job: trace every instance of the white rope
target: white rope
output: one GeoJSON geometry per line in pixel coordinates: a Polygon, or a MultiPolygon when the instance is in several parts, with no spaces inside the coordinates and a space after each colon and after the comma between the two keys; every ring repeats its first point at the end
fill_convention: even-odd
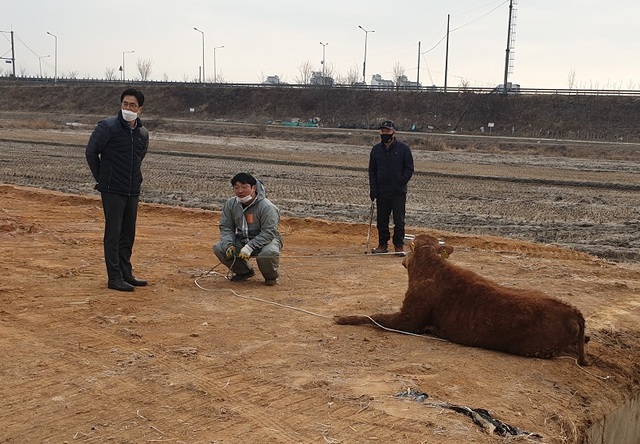
{"type": "Polygon", "coordinates": [[[367,315],[363,315],[365,317],[372,321],[375,325],[384,330],[388,331],[407,335],[420,337],[425,339],[429,339],[438,340],[444,342],[450,342],[448,340],[432,336],[430,336],[419,334],[414,333],[390,328],[384,326],[375,321],[374,319],[367,315]]]}
{"type": "MultiPolygon", "coordinates": [[[[301,312],[315,316],[328,319],[332,319],[334,317],[316,313],[303,309],[275,302],[257,297],[241,295],[232,289],[227,289],[236,296],[243,299],[257,301],[268,304],[301,312]]],[[[369,319],[375,325],[381,329],[396,333],[444,342],[450,342],[448,340],[433,336],[424,335],[386,327],[380,324],[368,315],[360,315],[369,319]]],[[[221,262],[207,272],[195,279],[196,286],[205,291],[217,291],[217,289],[206,288],[199,284],[199,279],[209,277],[213,275],[221,276],[228,280],[230,280],[229,273],[225,276],[213,270],[222,264],[221,262]]],[[[558,356],[558,358],[563,358],[574,359],[576,366],[589,375],[602,380],[607,380],[612,377],[610,375],[600,376],[594,374],[588,371],[583,367],[578,364],[577,359],[569,356],[558,356]]],[[[317,257],[319,256],[298,256],[302,258],[317,257]]],[[[296,257],[294,256],[286,256],[289,257],[296,257]]]]}
{"type": "MultiPolygon", "coordinates": [[[[299,308],[282,304],[272,301],[264,299],[258,297],[241,295],[232,289],[227,289],[236,296],[243,299],[252,300],[261,302],[281,307],[306,313],[314,316],[331,319],[332,316],[323,315],[299,308]]],[[[213,275],[217,275],[222,276],[226,279],[230,279],[226,276],[224,276],[219,273],[215,272],[214,273],[212,268],[211,270],[195,279],[195,284],[201,289],[205,291],[218,291],[218,289],[213,289],[204,287],[198,282],[201,278],[205,278],[213,275]]],[[[215,268],[221,264],[217,264],[215,268]]]]}
{"type": "MultiPolygon", "coordinates": [[[[258,297],[241,295],[232,289],[228,289],[232,293],[239,298],[257,301],[305,313],[322,318],[332,319],[334,317],[320,314],[296,307],[291,306],[264,299],[258,297]]],[[[366,317],[374,324],[380,328],[387,331],[413,336],[422,337],[420,338],[437,340],[445,342],[450,342],[445,339],[398,330],[386,327],[377,322],[368,315],[363,315],[366,317]]],[[[200,279],[217,275],[229,280],[229,275],[225,276],[213,270],[223,263],[220,262],[211,269],[194,280],[197,287],[205,291],[218,291],[218,289],[213,289],[202,286],[199,282],[200,279]]],[[[303,257],[311,257],[309,256],[300,256],[303,257]]]]}

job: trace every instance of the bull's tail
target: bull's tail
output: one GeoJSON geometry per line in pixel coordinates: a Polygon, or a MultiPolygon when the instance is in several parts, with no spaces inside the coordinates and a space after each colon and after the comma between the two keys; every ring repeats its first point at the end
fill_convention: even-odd
{"type": "Polygon", "coordinates": [[[334,316],[334,322],[341,325],[357,325],[368,324],[375,325],[373,321],[367,316],[351,315],[353,316],[334,316]]]}

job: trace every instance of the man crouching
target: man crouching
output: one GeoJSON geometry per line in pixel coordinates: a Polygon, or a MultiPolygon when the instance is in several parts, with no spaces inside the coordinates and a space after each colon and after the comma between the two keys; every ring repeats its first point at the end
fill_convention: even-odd
{"type": "Polygon", "coordinates": [[[263,184],[248,173],[238,173],[231,180],[235,196],[226,201],[222,209],[220,224],[220,241],[213,246],[214,255],[235,274],[231,278],[231,282],[242,282],[254,276],[255,272],[248,261],[251,256],[256,257],[258,267],[265,280],[265,285],[272,286],[277,284],[280,252],[283,246],[282,238],[278,230],[280,215],[279,209],[267,198],[263,184]]]}

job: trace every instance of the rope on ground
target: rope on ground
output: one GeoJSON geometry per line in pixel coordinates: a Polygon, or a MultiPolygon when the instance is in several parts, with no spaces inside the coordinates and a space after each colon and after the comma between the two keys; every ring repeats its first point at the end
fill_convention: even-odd
{"type": "MultiPolygon", "coordinates": [[[[301,312],[323,318],[332,319],[334,316],[323,315],[299,308],[256,297],[241,295],[232,289],[228,289],[237,297],[248,300],[252,300],[301,312]]],[[[362,315],[369,319],[373,324],[383,330],[406,335],[445,342],[451,342],[447,340],[437,337],[399,330],[383,326],[368,315],[362,315]]],[[[230,268],[226,275],[213,271],[219,266],[223,264],[220,262],[203,274],[194,280],[196,286],[205,291],[216,291],[216,290],[204,287],[199,283],[199,279],[214,275],[222,276],[229,281],[232,273],[230,268]]],[[[611,379],[611,375],[600,376],[590,372],[578,364],[577,359],[569,356],[559,356],[559,358],[573,359],[577,367],[590,376],[603,380],[611,379]]],[[[318,256],[298,256],[306,258],[318,256]]],[[[289,257],[296,257],[294,256],[286,256],[289,257]]]]}
{"type": "MultiPolygon", "coordinates": [[[[258,297],[241,295],[232,289],[229,289],[235,296],[244,299],[257,301],[305,313],[322,318],[333,319],[333,316],[323,315],[303,309],[260,298],[258,297]]],[[[365,315],[369,320],[378,327],[384,330],[401,334],[420,337],[426,339],[431,339],[446,342],[450,342],[445,339],[394,329],[383,326],[367,315],[365,315]]],[[[194,280],[196,286],[205,291],[218,291],[202,286],[199,282],[200,279],[215,275],[221,276],[228,280],[230,277],[230,272],[225,276],[213,270],[222,264],[221,262],[194,280]]]]}
{"type": "MultiPolygon", "coordinates": [[[[264,299],[258,297],[241,295],[232,289],[228,289],[231,293],[237,297],[244,299],[257,301],[301,312],[315,316],[325,318],[332,319],[332,316],[323,315],[299,308],[264,299]]],[[[195,284],[201,289],[205,291],[218,291],[215,289],[207,288],[202,286],[198,281],[203,278],[213,275],[217,275],[222,276],[226,279],[230,278],[212,270],[218,267],[222,263],[219,263],[210,270],[202,275],[195,279],[195,284]]]]}
{"type": "Polygon", "coordinates": [[[384,330],[388,331],[402,334],[407,335],[420,337],[426,339],[431,339],[440,341],[445,342],[451,342],[449,341],[438,337],[419,334],[390,328],[384,326],[375,321],[374,319],[367,315],[363,315],[370,320],[378,327],[384,330]]]}
{"type": "Polygon", "coordinates": [[[584,372],[589,375],[604,381],[610,379],[611,377],[610,375],[602,376],[597,375],[587,370],[582,366],[579,364],[577,358],[570,356],[558,356],[557,358],[571,359],[574,360],[576,366],[584,372]]]}

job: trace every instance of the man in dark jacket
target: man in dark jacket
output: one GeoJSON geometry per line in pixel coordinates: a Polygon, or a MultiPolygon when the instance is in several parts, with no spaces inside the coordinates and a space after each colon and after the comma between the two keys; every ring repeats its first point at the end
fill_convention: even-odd
{"type": "Polygon", "coordinates": [[[391,238],[389,227],[389,222],[392,212],[394,224],[393,237],[394,252],[403,255],[405,228],[405,213],[407,189],[407,185],[413,174],[414,170],[413,158],[410,148],[406,143],[396,140],[396,131],[395,124],[388,120],[379,125],[381,142],[373,146],[370,155],[368,170],[371,202],[377,200],[377,227],[379,240],[378,247],[371,252],[379,254],[388,252],[388,242],[391,238]]]}
{"type": "Polygon", "coordinates": [[[104,240],[104,253],[108,277],[108,288],[121,291],[133,291],[135,286],[144,286],[148,282],[134,277],[130,260],[135,237],[138,202],[142,182],[141,163],[147,152],[150,135],[138,117],[141,113],[144,102],[144,96],[140,91],[130,88],[121,93],[121,109],[117,115],[99,122],[89,140],[86,150],[86,158],[91,172],[97,183],[95,189],[100,191],[105,219],[104,240]]]}

